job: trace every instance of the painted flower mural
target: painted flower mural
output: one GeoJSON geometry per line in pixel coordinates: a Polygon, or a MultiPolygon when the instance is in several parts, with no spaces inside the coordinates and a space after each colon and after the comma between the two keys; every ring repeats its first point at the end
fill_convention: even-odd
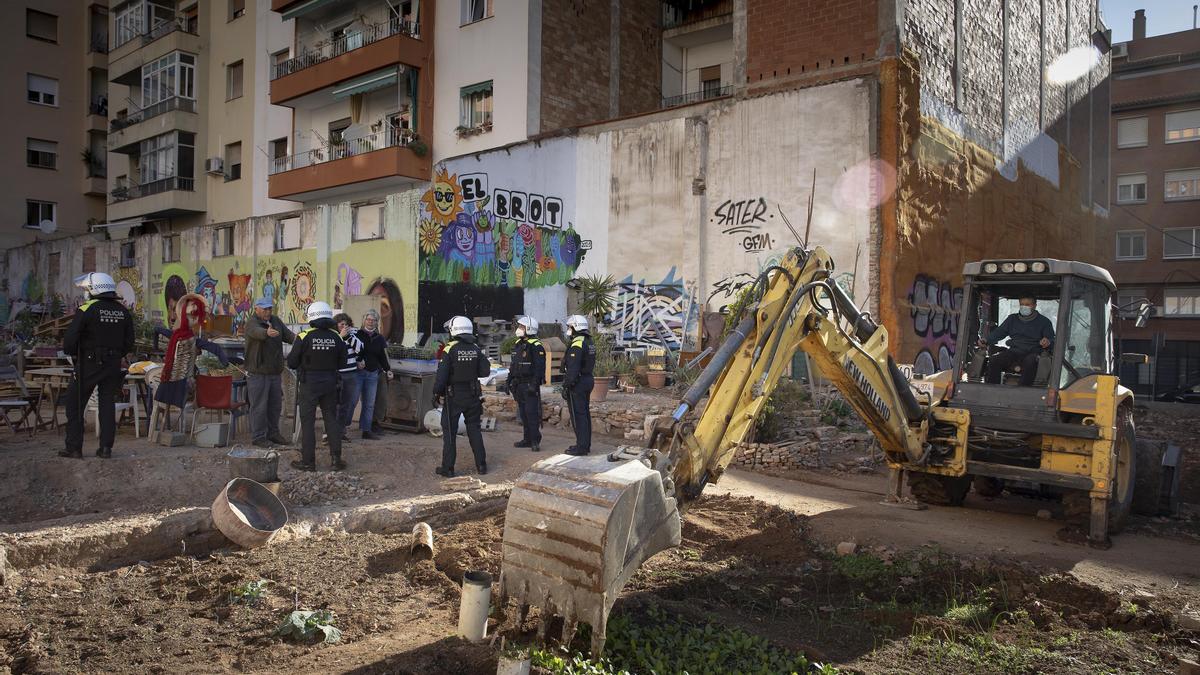
{"type": "Polygon", "coordinates": [[[419,228],[419,241],[422,254],[430,255],[436,252],[441,242],[442,230],[442,226],[431,220],[426,219],[421,221],[419,228]]]}

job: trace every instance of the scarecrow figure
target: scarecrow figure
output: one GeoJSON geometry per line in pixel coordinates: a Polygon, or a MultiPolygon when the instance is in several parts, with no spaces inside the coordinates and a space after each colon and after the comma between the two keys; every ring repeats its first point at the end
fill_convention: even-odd
{"type": "Polygon", "coordinates": [[[160,380],[154,394],[155,409],[161,404],[167,407],[168,427],[170,407],[183,408],[186,403],[192,379],[195,374],[199,351],[207,351],[217,358],[224,367],[230,362],[221,347],[200,337],[202,330],[207,321],[207,306],[203,297],[194,293],[188,293],[178,301],[171,331],[163,327],[156,328],[157,333],[169,338],[160,380]]]}

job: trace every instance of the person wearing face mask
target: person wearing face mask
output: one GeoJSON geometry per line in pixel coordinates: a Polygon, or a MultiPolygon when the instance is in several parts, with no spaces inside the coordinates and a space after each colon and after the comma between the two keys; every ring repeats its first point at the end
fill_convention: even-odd
{"type": "Polygon", "coordinates": [[[540,388],[544,380],[545,370],[545,349],[537,337],[538,323],[533,317],[523,316],[517,320],[516,336],[517,340],[513,348],[509,379],[509,389],[517,403],[519,416],[523,427],[523,439],[515,443],[513,447],[528,448],[535,452],[540,451],[541,434],[540,427],[542,419],[540,388]]]}
{"type": "Polygon", "coordinates": [[[1054,338],[1054,329],[1051,320],[1036,311],[1036,298],[1024,297],[1019,300],[1020,307],[1018,312],[1010,315],[988,335],[986,342],[980,340],[980,346],[994,345],[1005,338],[1009,339],[1007,351],[991,356],[988,363],[987,382],[993,384],[1001,383],[1004,372],[1015,365],[1021,365],[1020,386],[1033,386],[1037,374],[1038,358],[1042,351],[1051,349],[1054,338]]]}
{"type": "Polygon", "coordinates": [[[563,395],[568,404],[577,443],[566,450],[566,454],[577,456],[585,456],[590,454],[592,427],[590,412],[590,395],[594,385],[594,366],[596,358],[596,350],[590,333],[587,317],[580,315],[571,315],[566,322],[569,344],[561,365],[563,373],[563,395]]]}
{"type": "Polygon", "coordinates": [[[386,351],[388,342],[379,332],[379,314],[374,310],[368,310],[363,319],[363,327],[358,331],[357,336],[362,345],[359,355],[364,365],[358,372],[359,391],[361,400],[360,427],[363,439],[377,439],[380,437],[372,431],[377,390],[380,385],[380,378],[385,377],[388,381],[393,377],[386,351]]]}

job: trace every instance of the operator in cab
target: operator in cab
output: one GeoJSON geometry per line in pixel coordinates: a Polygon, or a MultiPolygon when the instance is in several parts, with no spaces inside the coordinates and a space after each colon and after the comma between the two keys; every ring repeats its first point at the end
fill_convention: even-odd
{"type": "Polygon", "coordinates": [[[1020,386],[1033,386],[1037,373],[1039,356],[1043,350],[1050,350],[1054,339],[1054,328],[1051,320],[1037,311],[1035,298],[1024,297],[1019,299],[1020,307],[1018,312],[1010,315],[987,336],[986,342],[980,340],[980,346],[994,345],[1005,338],[1009,338],[1007,351],[990,356],[988,363],[986,382],[992,384],[1001,383],[1004,372],[1016,365],[1020,365],[1020,386]]]}

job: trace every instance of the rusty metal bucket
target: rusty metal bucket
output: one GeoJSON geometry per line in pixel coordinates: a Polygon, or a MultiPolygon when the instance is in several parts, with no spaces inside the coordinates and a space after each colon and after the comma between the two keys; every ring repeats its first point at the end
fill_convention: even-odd
{"type": "Polygon", "coordinates": [[[268,488],[252,480],[244,478],[236,478],[227,483],[212,504],[212,518],[218,530],[234,543],[246,548],[252,548],[264,545],[288,522],[288,514],[285,506],[268,488]]]}

